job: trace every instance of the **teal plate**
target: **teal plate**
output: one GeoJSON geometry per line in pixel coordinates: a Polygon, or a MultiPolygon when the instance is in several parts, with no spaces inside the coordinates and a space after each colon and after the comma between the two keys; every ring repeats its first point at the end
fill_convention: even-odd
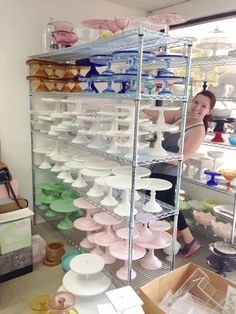
{"type": "Polygon", "coordinates": [[[66,252],[62,257],[61,260],[63,268],[65,271],[69,271],[70,269],[70,262],[72,258],[78,255],[85,253],[82,249],[79,248],[77,249],[66,252]]]}

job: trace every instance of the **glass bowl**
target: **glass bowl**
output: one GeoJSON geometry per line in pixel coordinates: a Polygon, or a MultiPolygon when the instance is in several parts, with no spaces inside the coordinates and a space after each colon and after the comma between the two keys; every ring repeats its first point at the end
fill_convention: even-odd
{"type": "Polygon", "coordinates": [[[236,169],[231,169],[227,168],[229,169],[225,168],[227,169],[220,169],[219,172],[224,176],[227,181],[227,183],[225,184],[230,185],[230,181],[236,177],[236,169]]]}
{"type": "Polygon", "coordinates": [[[63,46],[71,45],[78,41],[78,37],[76,33],[72,32],[60,31],[55,31],[54,30],[53,35],[55,38],[57,43],[63,46]]]}
{"type": "Polygon", "coordinates": [[[65,21],[55,21],[54,24],[55,31],[61,31],[70,33],[71,32],[74,30],[74,25],[72,23],[65,21]]]}

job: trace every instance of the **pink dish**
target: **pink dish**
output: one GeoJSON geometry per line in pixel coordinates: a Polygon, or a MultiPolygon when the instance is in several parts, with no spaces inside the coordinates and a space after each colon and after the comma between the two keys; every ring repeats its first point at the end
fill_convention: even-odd
{"type": "Polygon", "coordinates": [[[206,212],[201,212],[194,210],[193,213],[194,220],[195,220],[197,224],[202,224],[206,228],[211,225],[212,221],[216,219],[215,216],[213,216],[210,212],[204,213],[206,212]]]}
{"type": "Polygon", "coordinates": [[[71,33],[64,31],[56,31],[52,33],[55,38],[57,43],[63,46],[71,45],[78,41],[78,37],[76,33],[71,32],[71,33]]]}
{"type": "Polygon", "coordinates": [[[107,22],[107,29],[111,31],[113,33],[115,33],[119,31],[120,29],[115,22],[116,21],[111,20],[107,22]]]}
{"type": "Polygon", "coordinates": [[[124,28],[128,27],[129,23],[130,23],[130,19],[127,17],[121,18],[123,17],[115,17],[114,20],[116,24],[119,28],[121,30],[126,29],[124,28]]]}
{"type": "Polygon", "coordinates": [[[82,24],[87,27],[94,29],[107,29],[107,24],[109,20],[105,19],[88,19],[90,20],[86,20],[82,21],[82,24]]]}
{"type": "Polygon", "coordinates": [[[221,237],[226,241],[231,239],[232,227],[233,226],[229,223],[226,223],[213,221],[211,223],[211,227],[215,235],[221,237]]]}
{"type": "Polygon", "coordinates": [[[61,21],[55,21],[54,24],[55,31],[61,31],[70,33],[71,32],[74,30],[74,24],[70,23],[71,22],[61,21]]]}
{"type": "Polygon", "coordinates": [[[120,224],[120,221],[114,217],[105,212],[99,212],[101,213],[97,213],[93,218],[97,223],[108,226],[113,225],[120,224]]]}
{"type": "Polygon", "coordinates": [[[74,201],[73,203],[76,207],[87,210],[96,209],[96,207],[97,206],[93,205],[84,199],[83,198],[79,198],[75,200],[74,201]]]}

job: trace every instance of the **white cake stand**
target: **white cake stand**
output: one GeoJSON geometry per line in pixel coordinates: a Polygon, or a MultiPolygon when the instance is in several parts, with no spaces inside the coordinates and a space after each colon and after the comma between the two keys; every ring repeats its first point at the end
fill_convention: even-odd
{"type": "Polygon", "coordinates": [[[143,205],[143,209],[145,212],[156,213],[161,212],[163,209],[156,200],[156,191],[161,191],[170,189],[172,187],[172,183],[166,180],[154,178],[149,178],[145,179],[149,182],[149,184],[146,188],[146,190],[151,191],[151,193],[150,200],[146,202],[144,206],[143,205]]]}
{"type": "MultiPolygon", "coordinates": [[[[128,280],[128,260],[129,252],[128,247],[129,229],[127,228],[121,228],[116,231],[118,237],[122,238],[123,240],[113,243],[109,248],[110,253],[115,257],[121,260],[124,260],[124,265],[116,271],[116,276],[119,278],[123,280],[128,280]]],[[[133,244],[132,249],[132,260],[137,260],[141,258],[145,255],[146,250],[143,248],[135,244],[133,244]]],[[[131,279],[133,279],[136,277],[136,273],[132,268],[131,273],[131,279]]],[[[138,234],[134,229],[133,238],[137,238],[138,234]]]]}
{"type": "MultiPolygon", "coordinates": [[[[122,199],[122,200],[114,209],[114,211],[117,215],[122,216],[126,216],[126,217],[130,216],[130,202],[129,197],[130,193],[129,192],[131,189],[131,178],[126,176],[110,176],[105,179],[106,184],[113,188],[121,190],[125,191],[124,192],[122,199]]],[[[135,183],[135,188],[136,190],[145,188],[148,184],[148,182],[144,179],[137,179],[135,183]]],[[[134,216],[137,212],[136,208],[134,209],[134,216]]]]}
{"type": "Polygon", "coordinates": [[[55,163],[55,164],[50,170],[50,171],[55,172],[60,172],[62,170],[61,165],[63,163],[67,162],[71,160],[71,157],[63,155],[59,154],[61,155],[51,155],[50,157],[55,163]]]}
{"type": "MultiPolygon", "coordinates": [[[[119,166],[112,169],[112,173],[117,176],[126,176],[131,177],[132,175],[132,166],[119,166]]],[[[149,177],[151,173],[151,170],[149,168],[143,167],[138,167],[140,166],[136,167],[136,177],[142,178],[147,177],[149,177]]]]}
{"type": "MultiPolygon", "coordinates": [[[[124,156],[124,157],[128,158],[132,158],[133,156],[133,130],[128,130],[126,131],[117,131],[116,134],[119,137],[128,137],[128,140],[124,143],[119,143],[118,146],[123,147],[126,149],[127,149],[127,151],[124,156]]],[[[140,141],[140,137],[139,137],[137,145],[138,151],[146,148],[149,146],[145,143],[141,143],[140,141]]],[[[139,131],[139,135],[146,135],[147,133],[147,131],[139,131]]]]}
{"type": "Polygon", "coordinates": [[[39,168],[42,169],[50,169],[52,167],[50,163],[48,162],[47,158],[47,154],[49,154],[52,150],[51,148],[45,147],[37,147],[33,149],[33,152],[38,154],[42,154],[40,155],[44,156],[44,160],[40,163],[39,168]]]}
{"type": "MultiPolygon", "coordinates": [[[[101,177],[105,177],[110,175],[111,173],[111,169],[102,170],[98,170],[86,168],[84,168],[80,171],[81,173],[81,174],[87,177],[94,178],[101,177]]],[[[100,197],[104,195],[104,193],[94,179],[93,181],[93,185],[86,194],[91,197],[100,197]]]]}
{"type": "Polygon", "coordinates": [[[90,253],[86,254],[82,254],[77,256],[73,258],[70,263],[70,270],[64,275],[63,280],[63,285],[68,291],[77,296],[94,296],[102,293],[107,290],[110,285],[111,281],[105,274],[101,272],[104,266],[104,262],[103,258],[97,255],[90,253]]]}

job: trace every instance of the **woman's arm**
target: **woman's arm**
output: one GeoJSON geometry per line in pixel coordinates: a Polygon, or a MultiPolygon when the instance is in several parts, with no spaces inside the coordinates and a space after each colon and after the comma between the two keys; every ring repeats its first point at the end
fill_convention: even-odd
{"type": "Polygon", "coordinates": [[[205,130],[204,126],[200,126],[202,127],[196,127],[189,130],[185,136],[184,144],[183,159],[184,161],[190,159],[197,151],[202,144],[204,140],[205,136],[205,130]]]}
{"type": "MultiPolygon", "coordinates": [[[[189,130],[185,136],[183,154],[183,161],[190,159],[197,151],[202,144],[204,140],[205,136],[205,130],[204,126],[200,126],[202,127],[196,127],[189,130]]],[[[178,161],[174,160],[176,161],[171,161],[167,163],[178,165],[178,161]]]]}

